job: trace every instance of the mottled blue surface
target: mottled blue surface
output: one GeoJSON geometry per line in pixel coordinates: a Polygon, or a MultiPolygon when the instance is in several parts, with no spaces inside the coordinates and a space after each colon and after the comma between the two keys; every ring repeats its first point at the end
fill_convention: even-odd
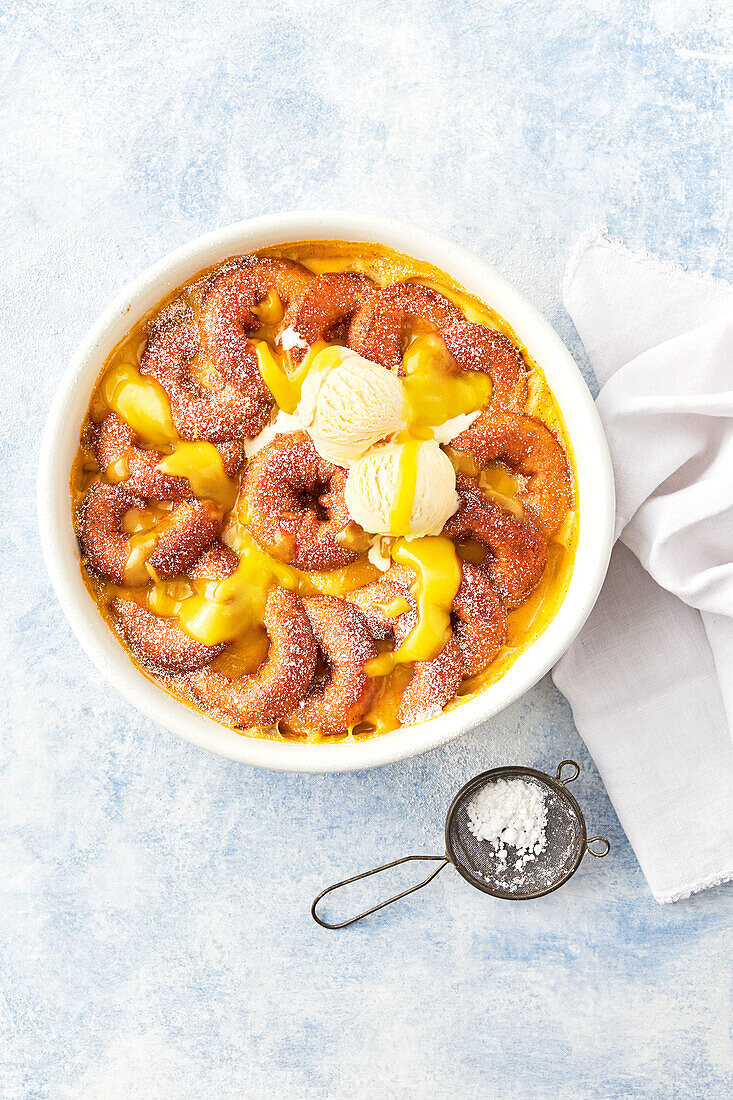
{"type": "Polygon", "coordinates": [[[483,3],[410,0],[221,3],[1,0],[3,419],[2,624],[4,697],[0,781],[0,1095],[10,1098],[211,1097],[722,1097],[731,1088],[731,890],[719,889],[665,909],[655,905],[576,731],[568,707],[547,678],[501,717],[441,752],[378,772],[312,778],[261,773],[205,755],[151,724],[118,698],[83,656],[52,595],[39,555],[33,498],[38,435],[55,386],[73,347],[122,283],[173,247],[202,232],[243,217],[288,208],[342,207],[390,214],[428,226],[484,254],[527,292],[583,360],[558,289],[570,247],[591,221],[692,267],[730,276],[723,257],[730,224],[730,16],[726,0],[571,0],[483,3]],[[440,851],[443,814],[456,788],[479,769],[508,760],[548,767],[575,755],[585,768],[576,788],[592,829],[609,834],[614,852],[604,863],[588,860],[565,890],[525,907],[486,899],[447,869],[429,889],[346,933],[325,933],[309,919],[309,899],[329,881],[408,851],[440,851]]]}

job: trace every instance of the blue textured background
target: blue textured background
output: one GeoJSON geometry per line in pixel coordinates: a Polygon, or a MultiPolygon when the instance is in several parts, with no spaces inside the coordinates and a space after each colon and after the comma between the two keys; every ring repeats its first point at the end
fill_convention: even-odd
{"type": "Polygon", "coordinates": [[[1,0],[2,412],[3,507],[2,562],[3,727],[0,775],[0,1092],[3,1097],[463,1097],[719,1097],[731,1087],[731,890],[716,890],[666,909],[654,904],[566,707],[548,678],[498,719],[439,753],[381,771],[316,779],[260,773],[203,754],[146,721],[118,698],[84,658],[55,602],[40,559],[34,516],[35,458],[44,415],[70,351],[121,284],[167,251],[205,230],[251,215],[288,208],[341,207],[385,213],[424,224],[475,249],[522,287],[584,361],[558,290],[570,247],[589,222],[607,220],[611,231],[692,267],[731,276],[723,260],[730,221],[730,10],[725,0],[568,0],[517,2],[262,0],[258,4],[1,0]],[[309,899],[332,880],[409,851],[440,851],[443,814],[454,791],[471,775],[497,762],[525,762],[549,768],[568,755],[585,766],[576,788],[592,828],[610,835],[614,853],[604,863],[588,860],[564,891],[524,907],[486,899],[448,869],[429,889],[346,933],[325,933],[309,919],[309,899]]]}

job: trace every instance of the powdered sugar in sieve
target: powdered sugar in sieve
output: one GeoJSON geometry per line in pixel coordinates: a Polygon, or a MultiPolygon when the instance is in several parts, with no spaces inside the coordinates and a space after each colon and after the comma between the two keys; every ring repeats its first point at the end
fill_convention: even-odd
{"type": "Polygon", "coordinates": [[[569,795],[523,769],[509,769],[521,774],[498,775],[487,779],[454,806],[449,831],[455,864],[468,880],[500,896],[520,897],[533,896],[546,892],[566,877],[578,855],[584,852],[585,831],[569,795]]]}

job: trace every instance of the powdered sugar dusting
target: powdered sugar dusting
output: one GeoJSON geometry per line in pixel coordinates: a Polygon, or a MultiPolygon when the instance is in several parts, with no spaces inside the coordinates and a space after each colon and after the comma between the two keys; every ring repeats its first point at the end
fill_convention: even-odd
{"type": "Polygon", "coordinates": [[[305,350],[309,346],[306,340],[301,337],[299,333],[289,326],[283,330],[279,335],[278,340],[284,351],[290,351],[296,348],[305,350]]]}
{"type": "Polygon", "coordinates": [[[512,864],[519,872],[545,850],[546,842],[547,811],[543,789],[536,783],[517,778],[490,780],[475,794],[467,806],[468,828],[477,839],[487,841],[493,848],[499,861],[506,866],[512,864]]]}

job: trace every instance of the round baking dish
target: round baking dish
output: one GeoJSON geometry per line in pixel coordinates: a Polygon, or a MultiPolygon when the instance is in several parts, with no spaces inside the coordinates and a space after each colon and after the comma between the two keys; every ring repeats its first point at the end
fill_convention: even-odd
{"type": "Polygon", "coordinates": [[[610,555],[614,518],[613,476],[607,445],[595,406],[581,374],[559,337],[524,296],[484,261],[459,246],[423,229],[380,217],[336,212],[269,214],[208,233],[163,258],[128,285],[100,317],[73,356],[55,395],[42,442],[38,489],[39,526],[46,565],[63,609],[81,644],[104,677],[144,714],[193,744],[235,761],[276,770],[329,773],[384,765],[434,749],[492,717],[534,685],[558,659],[582,627],[599,593],[610,555]],[[546,629],[497,682],[465,704],[437,718],[365,741],[330,745],[273,741],[243,736],[184,706],[140,673],[99,614],[81,578],[78,546],[72,525],[69,492],[70,469],[78,444],[78,433],[96,378],[107,355],[140,317],[153,308],[160,299],[201,270],[234,255],[288,241],[340,239],[378,243],[430,263],[449,274],[504,317],[544,371],[565,420],[576,460],[579,515],[579,536],[572,577],[562,605],[546,629]]]}

